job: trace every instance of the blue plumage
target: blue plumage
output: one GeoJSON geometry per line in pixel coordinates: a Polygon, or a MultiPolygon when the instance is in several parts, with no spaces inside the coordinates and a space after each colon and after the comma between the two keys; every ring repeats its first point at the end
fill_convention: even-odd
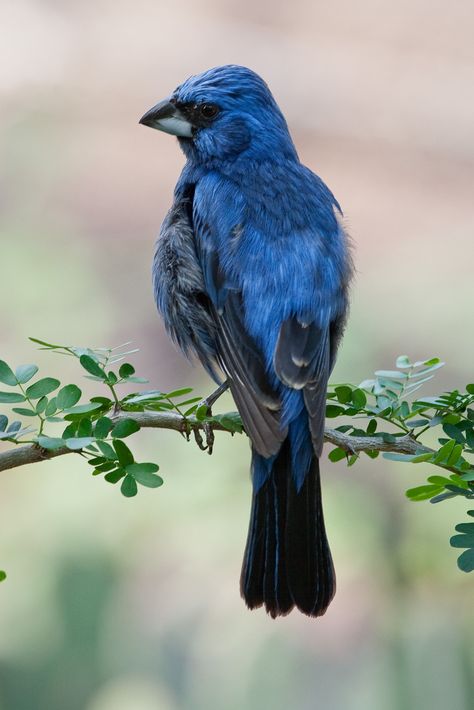
{"type": "Polygon", "coordinates": [[[265,82],[252,71],[239,66],[223,66],[186,80],[170,97],[147,112],[140,122],[176,135],[188,160],[176,187],[173,206],[163,225],[154,262],[154,284],[157,303],[172,337],[186,353],[194,352],[217,381],[220,369],[226,377],[252,443],[253,508],[241,582],[243,596],[250,608],[264,604],[272,617],[287,613],[295,606],[308,615],[323,614],[334,593],[334,574],[322,516],[318,461],[323,441],[326,387],[346,319],[351,265],[339,204],[324,183],[300,162],[286,123],[265,82]]]}

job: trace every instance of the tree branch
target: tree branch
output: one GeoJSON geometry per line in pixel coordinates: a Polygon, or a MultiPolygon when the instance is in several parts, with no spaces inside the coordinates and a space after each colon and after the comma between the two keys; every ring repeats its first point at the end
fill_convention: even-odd
{"type": "MultiPolygon", "coordinates": [[[[325,428],[325,441],[339,447],[352,454],[362,451],[387,451],[405,454],[409,454],[434,452],[429,448],[422,445],[409,435],[398,437],[392,442],[387,442],[378,437],[360,437],[344,434],[331,428],[325,428]]],[[[190,425],[191,430],[203,430],[203,423],[192,417],[185,419],[176,413],[168,412],[120,412],[112,418],[115,423],[123,419],[133,419],[143,428],[154,428],[174,430],[185,434],[190,425]]],[[[51,451],[43,449],[35,444],[19,445],[13,449],[0,453],[0,471],[47,460],[68,454],[81,452],[71,450],[65,447],[51,451]]],[[[211,426],[214,431],[230,431],[215,421],[211,426]]]]}

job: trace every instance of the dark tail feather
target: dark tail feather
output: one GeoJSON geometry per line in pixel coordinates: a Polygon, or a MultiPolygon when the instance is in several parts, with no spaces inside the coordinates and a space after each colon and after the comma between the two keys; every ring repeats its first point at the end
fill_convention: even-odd
{"type": "Polygon", "coordinates": [[[323,517],[318,459],[313,457],[310,468],[298,492],[291,471],[288,439],[283,445],[272,466],[270,474],[262,485],[258,486],[261,470],[269,464],[257,454],[253,454],[254,489],[249,530],[241,577],[241,593],[248,607],[252,609],[264,604],[267,611],[273,618],[288,614],[294,606],[309,616],[320,616],[324,614],[335,593],[335,580],[334,569],[326,535],[323,517]]]}

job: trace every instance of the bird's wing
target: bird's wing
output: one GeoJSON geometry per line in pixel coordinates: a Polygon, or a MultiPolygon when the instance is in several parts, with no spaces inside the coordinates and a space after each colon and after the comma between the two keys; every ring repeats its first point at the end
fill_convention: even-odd
{"type": "Polygon", "coordinates": [[[328,380],[334,364],[339,340],[345,320],[341,314],[321,326],[316,322],[294,316],[284,321],[280,329],[274,356],[274,364],[276,373],[283,383],[293,388],[302,390],[309,419],[311,433],[316,455],[320,454],[323,442],[325,417],[325,406],[328,380]]]}
{"type": "Polygon", "coordinates": [[[215,225],[211,225],[206,217],[205,202],[201,198],[199,202],[195,201],[193,208],[193,224],[195,232],[198,255],[202,270],[207,294],[212,304],[213,315],[216,326],[216,347],[219,364],[229,377],[231,390],[245,428],[256,451],[267,458],[277,453],[287,434],[287,430],[280,425],[281,402],[279,397],[269,382],[262,354],[255,342],[249,334],[244,322],[244,312],[241,290],[225,271],[219,255],[218,236],[215,225]]]}

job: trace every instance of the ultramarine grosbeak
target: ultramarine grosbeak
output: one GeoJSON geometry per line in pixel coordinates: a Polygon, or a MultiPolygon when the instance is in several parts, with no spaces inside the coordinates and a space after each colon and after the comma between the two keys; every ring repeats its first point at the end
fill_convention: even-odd
{"type": "Polygon", "coordinates": [[[169,334],[186,355],[195,354],[216,382],[227,381],[251,442],[253,495],[249,530],[241,577],[241,593],[249,609],[264,606],[272,617],[288,614],[294,607],[311,617],[324,614],[335,593],[335,575],[323,518],[319,466],[323,442],[327,385],[346,320],[352,264],[338,202],[323,181],[300,162],[286,122],[266,83],[253,70],[228,64],[190,78],[143,116],[140,123],[176,136],[187,160],[175,189],[173,204],[163,223],[154,258],[153,275],[155,298],[169,334]]]}

